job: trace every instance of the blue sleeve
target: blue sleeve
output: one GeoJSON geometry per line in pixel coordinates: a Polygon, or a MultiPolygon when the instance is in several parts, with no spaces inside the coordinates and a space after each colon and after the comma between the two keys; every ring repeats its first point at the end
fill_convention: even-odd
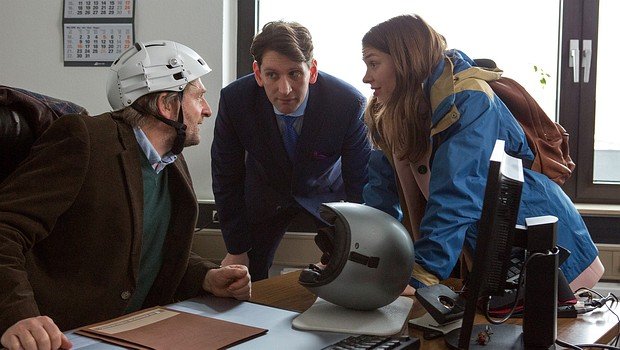
{"type": "Polygon", "coordinates": [[[477,223],[481,214],[490,156],[496,139],[500,138],[501,120],[501,111],[483,92],[465,91],[457,94],[456,104],[461,114],[460,120],[444,132],[445,140],[437,148],[432,162],[429,195],[425,213],[420,226],[421,238],[414,243],[416,259],[418,264],[441,279],[447,278],[456,264],[465,243],[474,250],[477,231],[477,223]]]}
{"type": "Polygon", "coordinates": [[[368,180],[368,166],[370,150],[370,144],[368,139],[366,126],[363,122],[363,113],[365,105],[365,100],[360,94],[355,100],[352,107],[349,112],[352,116],[350,125],[347,131],[342,149],[342,175],[347,201],[351,202],[360,203],[363,201],[363,189],[368,180]]]}
{"type": "Polygon", "coordinates": [[[414,277],[410,277],[409,283],[408,284],[414,288],[417,289],[428,287],[427,285],[421,282],[414,277]]]}
{"type": "Polygon", "coordinates": [[[374,208],[384,211],[401,222],[403,216],[399,200],[395,175],[392,167],[384,153],[378,149],[372,149],[370,155],[368,170],[368,181],[363,190],[363,196],[365,204],[374,208]]]}

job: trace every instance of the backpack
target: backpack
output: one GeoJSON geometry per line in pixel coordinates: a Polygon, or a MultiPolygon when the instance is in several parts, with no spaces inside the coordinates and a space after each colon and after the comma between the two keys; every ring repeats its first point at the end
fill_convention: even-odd
{"type": "Polygon", "coordinates": [[[534,160],[528,165],[529,161],[524,160],[524,166],[533,170],[544,174],[559,185],[563,185],[566,180],[572,175],[575,165],[569,154],[569,135],[563,127],[549,118],[532,96],[516,81],[505,77],[487,82],[496,95],[501,99],[524,130],[528,144],[535,156],[534,160]]]}
{"type": "MultiPolygon", "coordinates": [[[[514,80],[506,77],[499,77],[498,79],[487,81],[492,90],[504,103],[521,126],[525,132],[528,144],[535,157],[533,161],[523,159],[523,167],[542,173],[561,186],[571,175],[576,165],[571,158],[569,152],[569,135],[563,127],[549,118],[532,96],[526,91],[524,87],[514,80]]],[[[499,71],[494,61],[490,59],[474,59],[476,66],[485,70],[499,71]]]]}

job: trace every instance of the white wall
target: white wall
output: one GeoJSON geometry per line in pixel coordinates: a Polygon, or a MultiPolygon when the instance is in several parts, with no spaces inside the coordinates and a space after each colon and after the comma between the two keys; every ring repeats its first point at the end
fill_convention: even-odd
{"type": "MultiPolygon", "coordinates": [[[[55,97],[72,101],[88,109],[91,114],[96,115],[109,110],[105,89],[108,67],[64,67],[62,30],[63,0],[0,0],[0,84],[23,88],[55,97]]],[[[187,149],[184,153],[188,161],[198,199],[204,201],[212,200],[210,164],[210,151],[213,129],[220,89],[234,79],[236,67],[236,0],[136,0],[136,7],[134,27],[136,41],[163,39],[178,41],[196,50],[207,62],[213,71],[203,79],[207,92],[207,99],[215,114],[203,123],[201,132],[202,140],[200,145],[187,149]]]]}

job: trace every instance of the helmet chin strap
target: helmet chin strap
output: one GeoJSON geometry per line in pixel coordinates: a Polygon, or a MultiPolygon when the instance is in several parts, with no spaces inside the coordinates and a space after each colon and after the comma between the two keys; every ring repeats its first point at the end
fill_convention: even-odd
{"type": "Polygon", "coordinates": [[[151,114],[158,120],[169,126],[173,127],[176,131],[176,136],[172,147],[170,152],[176,155],[180,154],[184,147],[186,136],[186,132],[187,126],[183,123],[184,119],[183,117],[182,100],[183,96],[181,91],[179,94],[179,98],[180,106],[178,114],[178,121],[171,120],[162,116],[158,113],[156,114],[152,114],[146,111],[143,107],[136,104],[131,105],[132,108],[143,114],[151,114]]]}
{"type": "Polygon", "coordinates": [[[178,121],[171,120],[163,117],[159,115],[154,115],[158,120],[172,127],[176,130],[176,136],[172,147],[170,152],[176,155],[180,154],[184,147],[186,136],[186,132],[187,126],[183,122],[183,111],[181,106],[179,109],[178,121]]]}

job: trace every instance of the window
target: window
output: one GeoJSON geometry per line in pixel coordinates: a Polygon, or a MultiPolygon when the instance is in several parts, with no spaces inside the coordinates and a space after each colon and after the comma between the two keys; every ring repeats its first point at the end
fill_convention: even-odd
{"type": "Polygon", "coordinates": [[[620,32],[618,24],[612,16],[620,9],[620,3],[613,0],[563,0],[563,21],[561,41],[561,49],[559,111],[560,123],[565,126],[571,137],[571,156],[575,159],[577,166],[575,175],[564,186],[565,191],[577,202],[604,203],[620,203],[620,138],[615,133],[620,125],[613,99],[615,73],[612,60],[619,55],[619,51],[613,38],[620,32]]]}
{"type": "MultiPolygon", "coordinates": [[[[308,6],[308,11],[302,11],[299,3],[286,0],[261,0],[256,2],[239,0],[239,14],[247,18],[239,18],[240,31],[255,33],[266,22],[279,19],[296,21],[309,28],[313,36],[319,69],[348,81],[368,97],[372,92],[362,81],[365,67],[361,59],[361,38],[372,26],[396,15],[411,13],[419,14],[447,39],[448,47],[462,50],[472,58],[492,58],[503,71],[504,75],[518,80],[538,101],[549,116],[564,125],[571,136],[571,154],[577,165],[576,172],[563,189],[577,202],[620,203],[620,141],[614,134],[619,118],[612,113],[612,61],[618,49],[612,41],[619,29],[612,16],[620,10],[618,0],[560,0],[548,1],[528,0],[498,3],[492,0],[477,0],[472,2],[383,0],[379,3],[363,0],[315,1],[301,6],[308,6]],[[582,66],[582,40],[592,40],[591,62],[589,82],[572,83],[572,72],[568,65],[571,38],[580,43],[580,77],[587,70],[582,66]],[[254,20],[249,22],[247,14],[254,14],[254,20]],[[594,124],[594,110],[598,119],[594,124]]],[[[245,36],[245,44],[240,44],[238,57],[248,57],[243,67],[238,67],[238,72],[251,73],[251,58],[248,53],[251,39],[245,36]]]]}
{"type": "Polygon", "coordinates": [[[594,181],[598,183],[620,183],[620,141],[618,137],[618,128],[616,106],[613,102],[612,91],[614,91],[615,73],[613,69],[615,59],[620,55],[620,51],[614,37],[620,32],[620,27],[616,23],[615,15],[620,13],[620,2],[607,0],[600,3],[597,60],[597,65],[596,96],[596,102],[595,106],[596,114],[594,138],[594,164],[593,173],[594,181]]]}

